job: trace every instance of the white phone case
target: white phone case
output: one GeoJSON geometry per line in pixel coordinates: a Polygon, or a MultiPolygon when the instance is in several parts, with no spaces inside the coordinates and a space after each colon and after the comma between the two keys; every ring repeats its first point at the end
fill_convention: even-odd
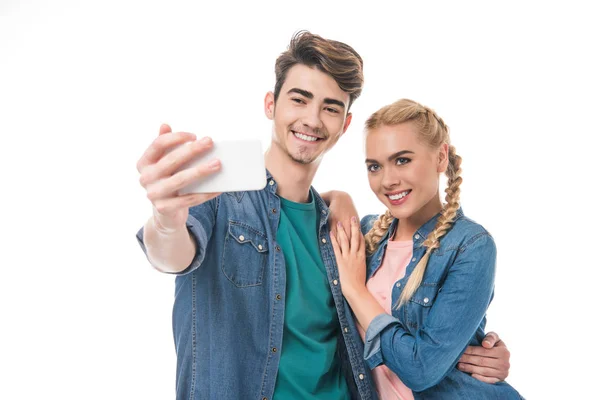
{"type": "Polygon", "coordinates": [[[257,140],[226,140],[224,141],[214,141],[214,147],[200,156],[183,165],[179,170],[207,162],[215,158],[221,160],[221,169],[208,177],[197,181],[179,190],[180,195],[192,193],[226,192],[260,190],[266,186],[266,173],[261,142],[257,140]]]}

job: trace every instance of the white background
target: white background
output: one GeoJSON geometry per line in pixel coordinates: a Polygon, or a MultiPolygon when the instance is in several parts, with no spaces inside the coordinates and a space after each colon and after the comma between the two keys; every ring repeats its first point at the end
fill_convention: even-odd
{"type": "Polygon", "coordinates": [[[152,211],[138,180],[135,163],[165,121],[174,128],[220,138],[260,138],[268,145],[271,125],[262,112],[263,95],[274,86],[274,61],[296,31],[303,29],[350,44],[364,57],[366,82],[363,94],[353,106],[354,120],[346,135],[324,161],[314,183],[318,190],[339,189],[352,193],[361,214],[382,212],[382,207],[368,188],[362,155],[362,124],[373,110],[404,96],[433,107],[451,128],[452,139],[464,161],[463,207],[468,215],[488,228],[495,237],[499,251],[495,298],[488,315],[488,328],[497,331],[512,351],[510,383],[529,399],[596,397],[598,346],[595,333],[598,275],[598,202],[592,194],[598,187],[599,77],[597,14],[586,3],[480,2],[361,2],[255,2],[202,5],[198,2],[79,1],[0,0],[0,172],[1,176],[0,307],[0,399],[174,399],[175,357],[171,328],[173,278],[156,272],[148,265],[133,236],[152,211]]]}

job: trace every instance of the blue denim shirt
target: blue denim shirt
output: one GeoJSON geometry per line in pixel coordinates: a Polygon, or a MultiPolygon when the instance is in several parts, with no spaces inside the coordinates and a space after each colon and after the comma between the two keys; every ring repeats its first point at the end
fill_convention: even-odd
{"type": "MultiPolygon", "coordinates": [[[[485,335],[486,311],[493,297],[496,254],[496,247],[490,234],[481,226],[464,216],[459,208],[455,223],[440,241],[440,247],[433,251],[421,284],[409,302],[397,309],[396,304],[413,270],[425,253],[423,242],[436,225],[438,214],[418,229],[413,238],[413,256],[402,279],[394,283],[392,291],[392,315],[381,314],[372,321],[366,332],[364,354],[365,360],[371,369],[383,363],[401,378],[404,384],[413,390],[415,399],[500,399],[505,400],[522,398],[506,381],[495,384],[484,383],[457,369],[456,364],[468,345],[480,345],[485,335]]],[[[375,252],[367,258],[367,278],[371,277],[381,265],[388,242],[398,223],[395,219],[375,252]]],[[[362,219],[361,226],[364,235],[370,230],[378,216],[370,215],[362,219]]]]}
{"type": "MultiPolygon", "coordinates": [[[[277,184],[267,171],[268,184],[263,190],[257,191],[226,193],[204,204],[191,208],[187,226],[197,243],[197,252],[190,266],[176,277],[173,316],[173,328],[177,357],[176,391],[178,399],[238,399],[271,400],[274,391],[283,333],[286,289],[286,271],[284,257],[276,241],[276,236],[280,215],[280,199],[276,194],[277,184]]],[[[328,222],[329,210],[317,192],[311,188],[320,216],[319,233],[321,256],[325,265],[340,324],[337,350],[353,399],[376,399],[370,374],[362,358],[363,344],[352,318],[351,312],[342,295],[334,253],[330,243],[328,222]]],[[[143,249],[143,231],[139,230],[137,237],[143,249]]]]}

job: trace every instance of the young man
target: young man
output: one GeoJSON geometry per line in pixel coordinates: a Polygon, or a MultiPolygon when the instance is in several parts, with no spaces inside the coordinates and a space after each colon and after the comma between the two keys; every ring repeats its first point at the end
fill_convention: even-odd
{"type": "MultiPolygon", "coordinates": [[[[181,132],[173,133],[166,124],[161,127],[160,134],[138,162],[140,181],[153,205],[153,215],[137,235],[151,265],[164,272],[177,274],[173,321],[177,355],[177,399],[376,399],[369,373],[363,361],[363,346],[340,288],[334,254],[329,241],[328,208],[311,183],[323,156],[347,130],[352,118],[349,108],[361,92],[363,83],[363,64],[360,55],[346,44],[302,32],[293,38],[288,49],[276,60],[276,83],[274,91],[267,94],[264,101],[265,115],[273,121],[272,143],[265,155],[268,184],[263,190],[220,194],[194,194],[178,196],[176,191],[194,180],[204,178],[220,169],[219,160],[174,174],[178,167],[213,145],[209,137],[195,142],[195,135],[181,132]],[[173,146],[190,141],[195,143],[167,153],[173,146]]],[[[499,358],[479,348],[487,363],[475,367],[473,360],[463,360],[472,368],[488,368],[508,363],[508,352],[499,358]]],[[[504,379],[509,369],[501,367],[486,375],[485,379],[504,379]]]]}

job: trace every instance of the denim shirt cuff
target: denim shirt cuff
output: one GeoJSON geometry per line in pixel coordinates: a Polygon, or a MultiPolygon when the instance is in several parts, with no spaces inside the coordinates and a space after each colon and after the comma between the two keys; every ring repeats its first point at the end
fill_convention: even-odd
{"type": "Polygon", "coordinates": [[[396,318],[386,313],[382,313],[374,318],[369,325],[365,335],[364,358],[369,368],[372,369],[383,363],[383,358],[381,348],[381,332],[390,325],[398,321],[396,318]]]}
{"type": "MultiPolygon", "coordinates": [[[[164,273],[175,275],[184,275],[194,270],[200,266],[202,258],[201,259],[199,249],[201,248],[200,243],[208,241],[206,235],[200,224],[192,215],[188,215],[186,226],[196,244],[196,253],[190,265],[184,270],[176,273],[164,271],[164,273]]],[[[136,235],[137,241],[147,258],[147,252],[146,247],[143,241],[143,237],[144,227],[139,229],[136,235]]]]}

